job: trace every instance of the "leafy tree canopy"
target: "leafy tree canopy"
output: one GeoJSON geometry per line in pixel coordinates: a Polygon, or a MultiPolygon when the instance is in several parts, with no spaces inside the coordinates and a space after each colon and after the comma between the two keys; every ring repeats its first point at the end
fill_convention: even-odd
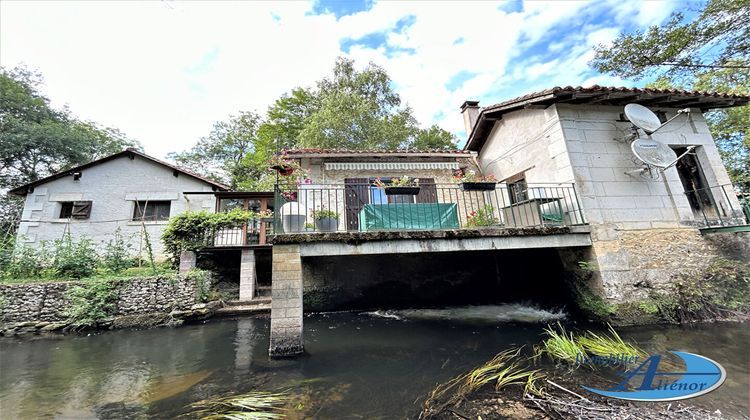
{"type": "Polygon", "coordinates": [[[403,105],[387,72],[382,68],[371,63],[362,70],[357,70],[351,60],[339,58],[335,63],[332,74],[317,82],[314,88],[297,87],[284,94],[271,105],[263,119],[253,112],[246,112],[232,117],[226,122],[218,122],[209,136],[203,139],[190,151],[170,155],[181,165],[242,190],[271,190],[275,179],[267,171],[269,159],[276,151],[286,148],[302,148],[391,149],[401,148],[420,149],[455,149],[456,139],[452,134],[435,125],[425,129],[420,128],[409,107],[403,105]]]}
{"type": "MultiPolygon", "coordinates": [[[[750,0],[709,0],[691,21],[681,13],[674,13],[665,25],[654,26],[643,32],[621,33],[611,46],[599,45],[591,64],[599,71],[626,78],[639,79],[646,77],[656,77],[647,87],[666,88],[678,88],[744,94],[750,94],[750,0]]],[[[705,116],[733,183],[745,191],[750,191],[750,106],[744,106],[708,112],[705,116]]]]}
{"type": "Polygon", "coordinates": [[[262,175],[262,170],[248,162],[244,157],[255,153],[258,140],[258,130],[261,123],[261,117],[253,112],[242,112],[237,115],[231,116],[228,121],[217,122],[208,136],[203,138],[189,151],[178,153],[171,153],[169,157],[175,160],[179,165],[235,188],[240,184],[250,179],[254,179],[262,175]]]}

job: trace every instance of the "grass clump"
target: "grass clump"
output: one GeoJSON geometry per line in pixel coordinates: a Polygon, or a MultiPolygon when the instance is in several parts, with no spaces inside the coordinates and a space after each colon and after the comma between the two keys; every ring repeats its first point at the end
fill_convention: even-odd
{"type": "Polygon", "coordinates": [[[288,394],[284,392],[275,393],[260,391],[253,391],[249,393],[228,397],[204,400],[189,405],[194,411],[190,413],[192,417],[207,420],[217,420],[221,419],[236,420],[271,420],[284,418],[283,407],[288,402],[288,394]]]}
{"type": "Polygon", "coordinates": [[[610,324],[609,326],[609,335],[597,334],[588,330],[582,337],[577,338],[577,342],[585,352],[591,355],[604,356],[615,355],[636,356],[645,357],[646,353],[634,345],[625,342],[613,328],[610,324]]]}
{"type": "Polygon", "coordinates": [[[538,395],[542,393],[542,389],[536,383],[542,376],[538,370],[529,370],[524,363],[525,359],[519,359],[521,348],[503,351],[484,364],[466,373],[456,377],[440,385],[433,390],[424,403],[423,410],[427,417],[432,417],[463,401],[471,394],[486,386],[492,386],[494,391],[498,391],[510,385],[523,385],[525,392],[530,392],[538,395]]]}
{"type": "Polygon", "coordinates": [[[609,334],[598,334],[591,331],[586,331],[581,334],[576,334],[569,332],[558,322],[556,329],[548,325],[544,330],[547,337],[540,346],[535,346],[534,359],[538,359],[544,354],[554,360],[576,365],[590,356],[598,356],[605,357],[611,355],[633,357],[646,357],[647,353],[633,344],[625,342],[609,324],[609,334]]]}
{"type": "Polygon", "coordinates": [[[539,358],[544,353],[553,359],[571,363],[574,363],[584,357],[586,352],[582,345],[572,332],[567,332],[563,326],[558,322],[557,324],[558,330],[548,325],[544,330],[547,337],[540,346],[535,348],[535,358],[539,358]]]}

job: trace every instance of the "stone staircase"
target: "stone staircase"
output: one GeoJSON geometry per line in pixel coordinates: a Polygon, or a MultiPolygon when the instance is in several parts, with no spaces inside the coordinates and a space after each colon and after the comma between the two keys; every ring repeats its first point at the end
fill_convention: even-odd
{"type": "Polygon", "coordinates": [[[224,306],[216,310],[214,315],[221,316],[249,315],[263,313],[270,313],[271,309],[271,305],[270,288],[269,289],[269,296],[259,296],[249,301],[230,301],[224,302],[224,306]]]}

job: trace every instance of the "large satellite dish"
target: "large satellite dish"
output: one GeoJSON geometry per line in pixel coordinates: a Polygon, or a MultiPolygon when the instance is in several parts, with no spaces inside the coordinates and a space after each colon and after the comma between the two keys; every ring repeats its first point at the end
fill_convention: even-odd
{"type": "Polygon", "coordinates": [[[640,138],[631,143],[631,150],[636,157],[647,165],[663,169],[668,167],[675,163],[678,158],[674,150],[665,144],[650,139],[640,138]]]}
{"type": "Polygon", "coordinates": [[[637,127],[643,130],[648,134],[651,134],[659,129],[662,125],[662,124],[657,115],[649,109],[639,104],[632,103],[626,105],[624,108],[624,112],[629,121],[637,127]]]}

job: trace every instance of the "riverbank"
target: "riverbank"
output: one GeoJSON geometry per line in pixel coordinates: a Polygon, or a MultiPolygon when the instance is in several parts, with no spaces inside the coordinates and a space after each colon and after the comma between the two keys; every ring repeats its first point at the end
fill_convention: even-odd
{"type": "Polygon", "coordinates": [[[727,420],[735,417],[726,416],[719,410],[710,410],[692,405],[688,402],[679,401],[659,403],[635,403],[603,397],[590,393],[583,396],[580,387],[581,382],[603,388],[617,385],[612,381],[592,374],[586,375],[563,374],[559,372],[551,379],[546,379],[544,385],[544,394],[540,396],[525,393],[522,386],[512,386],[498,392],[485,390],[474,394],[457,405],[433,415],[426,415],[424,410],[420,415],[420,419],[453,420],[476,419],[507,419],[530,420],[563,419],[592,420],[635,420],[639,419],[660,420],[727,420]]]}

